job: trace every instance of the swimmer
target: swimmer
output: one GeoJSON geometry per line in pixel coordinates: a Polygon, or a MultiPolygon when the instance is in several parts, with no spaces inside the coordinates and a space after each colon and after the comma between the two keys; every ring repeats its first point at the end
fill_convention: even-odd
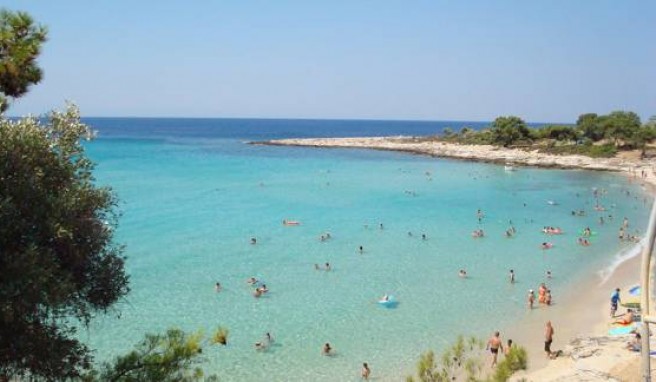
{"type": "Polygon", "coordinates": [[[422,234],[422,240],[427,240],[427,236],[424,234],[422,234]]]}
{"type": "Polygon", "coordinates": [[[327,261],[325,264],[325,269],[326,271],[330,271],[331,269],[331,267],[329,263],[327,261]]]}
{"type": "Polygon", "coordinates": [[[379,227],[382,231],[384,228],[384,227],[383,223],[381,223],[380,222],[379,227]]]}
{"type": "Polygon", "coordinates": [[[547,289],[545,284],[543,283],[541,283],[539,287],[538,294],[538,301],[540,304],[544,304],[546,299],[546,293],[547,289]]]}
{"type": "Polygon", "coordinates": [[[319,265],[315,263],[314,266],[315,270],[320,270],[320,269],[319,265]]]}
{"type": "Polygon", "coordinates": [[[216,282],[215,286],[215,290],[217,293],[220,292],[221,288],[221,286],[220,282],[216,282]]]}
{"type": "Polygon", "coordinates": [[[387,302],[389,301],[389,297],[386,293],[381,299],[381,301],[387,302]]]}
{"type": "Polygon", "coordinates": [[[322,354],[327,356],[331,355],[332,348],[331,347],[329,343],[325,343],[322,350],[322,354]]]}
{"type": "Polygon", "coordinates": [[[548,242],[544,242],[541,244],[541,248],[544,250],[549,249],[553,247],[553,244],[552,244],[548,242]]]}
{"type": "Polygon", "coordinates": [[[257,283],[259,281],[254,277],[250,277],[247,281],[247,283],[253,285],[257,283]]]}
{"type": "Polygon", "coordinates": [[[467,276],[467,272],[463,269],[460,269],[459,273],[459,277],[464,278],[468,277],[467,276]]]}
{"type": "Polygon", "coordinates": [[[255,245],[257,243],[257,239],[255,237],[251,237],[250,242],[250,244],[255,245]]]}
{"type": "Polygon", "coordinates": [[[262,286],[256,289],[259,291],[263,294],[263,293],[267,293],[269,290],[267,288],[266,284],[262,284],[262,286]]]}
{"type": "Polygon", "coordinates": [[[515,282],[515,274],[513,269],[511,269],[509,273],[509,279],[511,284],[515,282]]]}
{"type": "Polygon", "coordinates": [[[260,342],[256,342],[255,345],[254,344],[256,350],[259,351],[266,350],[267,346],[264,343],[260,342]]]}
{"type": "Polygon", "coordinates": [[[371,371],[367,363],[365,362],[362,367],[361,373],[361,377],[365,380],[368,380],[371,371]]]}
{"type": "Polygon", "coordinates": [[[272,342],[274,341],[270,333],[268,331],[265,336],[265,338],[268,344],[274,343],[272,342]]]}
{"type": "Polygon", "coordinates": [[[548,271],[547,269],[546,274],[547,279],[551,279],[552,277],[552,273],[549,269],[548,271]]]}
{"type": "Polygon", "coordinates": [[[253,296],[256,298],[258,298],[262,296],[262,290],[261,292],[260,288],[258,288],[254,291],[253,296]]]}
{"type": "Polygon", "coordinates": [[[364,250],[363,251],[363,246],[359,246],[359,252],[362,254],[364,250]]]}
{"type": "Polygon", "coordinates": [[[412,237],[413,236],[412,232],[408,231],[410,232],[407,233],[408,237],[412,237]]]}
{"type": "Polygon", "coordinates": [[[552,301],[552,297],[550,289],[547,289],[545,295],[545,304],[549,306],[551,305],[552,301]]]}

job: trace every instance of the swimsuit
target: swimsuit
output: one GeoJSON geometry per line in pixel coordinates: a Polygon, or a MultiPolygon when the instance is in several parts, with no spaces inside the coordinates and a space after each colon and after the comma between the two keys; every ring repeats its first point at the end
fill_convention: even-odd
{"type": "Polygon", "coordinates": [[[491,353],[494,354],[498,354],[498,350],[500,349],[497,348],[490,348],[491,353]]]}
{"type": "Polygon", "coordinates": [[[550,340],[545,341],[544,349],[546,353],[547,352],[551,353],[551,349],[550,348],[553,340],[552,339],[548,339],[550,340]]]}

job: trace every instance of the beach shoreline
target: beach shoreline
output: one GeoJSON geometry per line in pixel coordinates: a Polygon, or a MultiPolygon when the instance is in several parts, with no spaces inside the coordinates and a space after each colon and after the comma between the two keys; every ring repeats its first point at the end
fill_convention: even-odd
{"type": "MultiPolygon", "coordinates": [[[[529,353],[529,370],[517,374],[516,378],[524,378],[528,381],[553,381],[565,378],[581,379],[571,357],[567,356],[554,360],[548,360],[542,348],[545,322],[551,319],[555,328],[554,350],[561,350],[581,341],[591,341],[598,345],[600,337],[606,340],[609,327],[609,293],[617,287],[623,288],[639,284],[642,241],[633,245],[615,256],[615,263],[609,264],[607,269],[582,274],[578,279],[572,282],[569,290],[564,294],[556,297],[556,303],[549,307],[542,306],[529,312],[526,317],[506,326],[500,326],[505,339],[513,338],[514,343],[523,345],[529,353]]],[[[625,175],[629,183],[641,182],[646,193],[656,195],[656,174],[653,170],[655,161],[629,157],[607,158],[593,158],[577,155],[556,155],[518,149],[501,148],[488,145],[464,145],[434,141],[427,142],[410,137],[365,137],[361,138],[336,138],[286,139],[251,143],[263,145],[386,150],[455,159],[521,166],[618,172],[625,175]]],[[[597,371],[601,381],[616,373],[625,373],[639,362],[639,355],[621,349],[624,339],[603,341],[607,345],[599,345],[607,351],[614,350],[613,358],[603,357],[587,366],[597,371]]]]}

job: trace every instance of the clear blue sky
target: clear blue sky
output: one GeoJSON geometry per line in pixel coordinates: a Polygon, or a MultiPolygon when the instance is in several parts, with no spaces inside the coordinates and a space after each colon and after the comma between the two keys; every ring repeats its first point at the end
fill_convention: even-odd
{"type": "Polygon", "coordinates": [[[40,62],[45,72],[45,80],[11,108],[9,115],[38,114],[71,100],[79,105],[85,116],[141,116],[406,119],[454,120],[490,120],[499,115],[516,114],[530,121],[572,122],[583,112],[604,113],[619,109],[636,111],[644,119],[656,113],[656,2],[615,0],[483,1],[209,1],[84,1],[4,0],[1,7],[27,11],[51,31],[40,62]]]}

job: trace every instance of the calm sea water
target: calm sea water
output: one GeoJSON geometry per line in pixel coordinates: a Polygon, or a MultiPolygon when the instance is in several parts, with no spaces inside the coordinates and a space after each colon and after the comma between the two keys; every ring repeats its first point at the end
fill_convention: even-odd
{"type": "Polygon", "coordinates": [[[632,230],[646,228],[648,195],[616,174],[524,168],[509,174],[502,166],[431,158],[389,152],[253,146],[243,141],[291,137],[327,136],[432,135],[446,126],[458,129],[464,125],[481,127],[473,123],[425,122],[167,119],[87,119],[100,135],[87,149],[97,164],[97,182],[112,185],[121,200],[122,216],[116,239],[126,244],[132,292],[119,306],[121,314],[98,317],[82,335],[103,361],[128,350],[147,332],[160,332],[170,327],[210,332],[219,325],[230,329],[229,346],[204,349],[205,371],[217,372],[224,381],[357,381],[362,362],[369,362],[377,380],[396,380],[412,371],[419,353],[430,348],[440,350],[460,333],[484,335],[509,318],[525,316],[525,291],[541,283],[548,268],[556,276],[549,282],[555,298],[583,275],[609,266],[626,246],[615,238],[623,217],[629,217],[632,230]],[[245,280],[252,276],[264,281],[271,292],[256,300],[245,280]],[[596,233],[589,248],[576,245],[577,232],[589,225],[596,233]],[[376,301],[385,293],[394,295],[400,303],[393,310],[382,307],[376,301]],[[269,331],[276,341],[267,351],[255,351],[254,346],[269,331]],[[592,191],[595,187],[606,191],[599,201],[609,210],[596,213],[592,191]],[[540,230],[545,225],[561,226],[566,234],[547,238],[540,230]],[[322,345],[328,341],[336,351],[335,357],[320,356],[322,345]],[[515,238],[503,237],[510,220],[518,230],[515,238]],[[505,278],[510,268],[515,270],[518,282],[511,286],[505,278]],[[488,237],[474,240],[469,234],[481,227],[488,237]],[[315,270],[314,264],[331,263],[332,271],[315,270]],[[282,219],[301,221],[301,226],[282,226],[282,219]],[[586,217],[571,216],[573,210],[586,209],[586,217]],[[466,281],[456,275],[464,267],[470,276],[466,281]],[[548,251],[539,249],[544,240],[555,245],[548,251]],[[329,231],[333,239],[321,242],[318,236],[329,231]],[[475,214],[480,207],[486,216],[480,224],[475,214]],[[217,280],[225,287],[219,294],[213,290],[217,280]],[[250,237],[257,237],[257,245],[250,245],[250,237]],[[602,215],[607,224],[598,224],[602,215]]]}

